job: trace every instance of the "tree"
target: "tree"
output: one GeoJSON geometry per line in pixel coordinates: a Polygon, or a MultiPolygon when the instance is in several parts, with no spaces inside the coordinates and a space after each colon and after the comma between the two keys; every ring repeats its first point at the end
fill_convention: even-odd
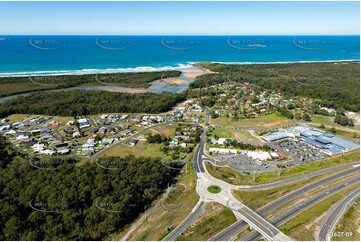
{"type": "Polygon", "coordinates": [[[302,117],[303,120],[307,122],[311,122],[312,121],[309,115],[308,114],[304,114],[302,117]]]}
{"type": "Polygon", "coordinates": [[[333,126],[330,130],[331,133],[336,134],[337,131],[336,130],[333,126]]]}
{"type": "Polygon", "coordinates": [[[291,110],[295,108],[295,105],[291,103],[287,105],[287,109],[291,110]]]}
{"type": "MultiPolygon", "coordinates": [[[[128,156],[124,158],[112,157],[99,158],[97,163],[114,169],[112,170],[102,168],[93,163],[85,163],[80,166],[75,164],[76,160],[67,157],[55,170],[45,171],[31,167],[27,158],[16,157],[4,168],[0,168],[0,239],[6,240],[100,240],[111,234],[119,231],[134,220],[144,211],[144,207],[148,206],[166,190],[168,184],[172,185],[175,181],[183,164],[171,162],[167,168],[158,158],[128,156]],[[57,211],[53,213],[40,212],[29,207],[29,202],[38,209],[49,210],[53,209],[57,211]],[[109,212],[105,210],[110,210],[118,212],[109,212]],[[180,169],[172,169],[168,167],[178,168],[180,169]]],[[[11,150],[10,146],[6,144],[5,150],[11,150]]],[[[56,160],[50,163],[57,163],[56,160]]]]}
{"type": "Polygon", "coordinates": [[[337,115],[334,120],[334,122],[339,124],[343,126],[347,126],[352,127],[354,126],[354,122],[353,119],[351,119],[345,116],[339,115],[337,115]]]}
{"type": "Polygon", "coordinates": [[[300,120],[302,119],[302,117],[300,113],[296,113],[295,115],[295,119],[300,120]]]}

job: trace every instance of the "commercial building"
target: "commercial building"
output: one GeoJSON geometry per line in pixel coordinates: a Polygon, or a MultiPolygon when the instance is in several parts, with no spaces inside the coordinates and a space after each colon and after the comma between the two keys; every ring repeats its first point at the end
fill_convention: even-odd
{"type": "Polygon", "coordinates": [[[292,138],[305,142],[308,144],[320,149],[326,154],[331,155],[342,152],[345,152],[359,148],[359,144],[355,142],[324,131],[304,125],[300,125],[298,126],[292,127],[285,130],[282,130],[265,135],[262,138],[269,142],[271,142],[283,139],[292,138]]]}

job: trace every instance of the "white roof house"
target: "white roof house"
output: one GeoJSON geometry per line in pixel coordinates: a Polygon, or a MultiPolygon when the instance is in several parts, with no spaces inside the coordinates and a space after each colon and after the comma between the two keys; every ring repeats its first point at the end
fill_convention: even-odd
{"type": "Polygon", "coordinates": [[[248,157],[255,160],[262,160],[260,161],[271,159],[271,157],[269,153],[268,152],[256,151],[248,151],[247,154],[248,157]]]}
{"type": "Polygon", "coordinates": [[[223,145],[227,142],[227,138],[220,138],[217,140],[217,144],[219,145],[223,145]]]}
{"type": "Polygon", "coordinates": [[[235,149],[219,148],[209,148],[209,152],[213,153],[226,154],[237,154],[238,152],[239,151],[235,149]]]}

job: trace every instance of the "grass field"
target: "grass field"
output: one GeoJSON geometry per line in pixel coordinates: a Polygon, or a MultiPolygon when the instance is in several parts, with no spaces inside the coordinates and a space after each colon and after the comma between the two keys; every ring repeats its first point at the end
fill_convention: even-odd
{"type": "Polygon", "coordinates": [[[360,201],[359,197],[356,201],[357,205],[352,205],[349,209],[345,214],[337,225],[335,231],[336,232],[352,232],[352,236],[348,236],[342,235],[344,236],[333,237],[332,240],[337,241],[360,241],[360,211],[360,201]]]}
{"type": "Polygon", "coordinates": [[[275,171],[259,173],[256,173],[255,180],[252,173],[252,175],[241,173],[232,168],[228,167],[217,167],[207,162],[206,167],[209,173],[216,178],[223,180],[231,184],[238,185],[263,184],[276,181],[281,180],[299,175],[306,174],[316,170],[330,167],[352,162],[360,160],[360,150],[356,150],[349,153],[328,158],[305,165],[300,166],[296,167],[286,168],[282,168],[279,176],[279,171],[275,171]]]}
{"type": "Polygon", "coordinates": [[[161,126],[157,126],[153,128],[150,129],[150,131],[153,135],[158,133],[167,137],[174,136],[176,131],[176,127],[167,125],[163,125],[161,126]]]}
{"type": "Polygon", "coordinates": [[[232,190],[234,197],[249,207],[254,210],[256,210],[269,203],[287,194],[296,190],[301,187],[336,173],[340,170],[328,173],[308,179],[304,181],[298,182],[293,183],[278,187],[270,189],[262,190],[250,191],[232,190]]]}
{"type": "Polygon", "coordinates": [[[177,240],[186,241],[206,241],[219,232],[226,228],[232,224],[237,221],[232,211],[224,206],[220,204],[214,202],[206,203],[205,209],[203,214],[183,233],[183,235],[178,237],[177,240]]]}
{"type": "Polygon", "coordinates": [[[24,119],[30,115],[27,114],[15,114],[8,116],[8,117],[11,123],[18,122],[22,121],[24,119]]]}
{"type": "MultiPolygon", "coordinates": [[[[339,124],[335,123],[334,122],[332,117],[319,115],[312,115],[311,118],[312,122],[316,124],[323,124],[323,125],[337,128],[338,127],[344,127],[339,124]]],[[[360,127],[359,125],[357,126],[352,127],[348,127],[346,128],[352,129],[356,131],[358,131],[360,127]]]]}
{"type": "Polygon", "coordinates": [[[162,146],[162,144],[149,144],[144,141],[139,141],[137,145],[135,147],[131,147],[127,145],[117,145],[111,148],[102,154],[101,156],[117,156],[124,157],[128,155],[133,155],[137,157],[143,156],[154,157],[160,157],[166,159],[171,159],[165,155],[160,149],[162,146]]]}
{"type": "Polygon", "coordinates": [[[233,121],[229,118],[225,117],[221,117],[214,119],[212,119],[212,124],[214,125],[226,127],[230,128],[239,127],[246,127],[267,128],[277,128],[279,127],[291,125],[293,123],[292,120],[286,118],[282,116],[278,113],[272,113],[274,114],[270,114],[262,116],[252,119],[244,119],[237,121],[233,121]]]}
{"type": "Polygon", "coordinates": [[[207,134],[214,139],[215,135],[219,137],[220,138],[228,138],[233,139],[233,138],[241,142],[245,142],[245,143],[249,142],[254,143],[259,143],[259,140],[258,140],[254,137],[247,131],[243,130],[237,130],[237,131],[229,129],[221,128],[215,128],[210,132],[207,134]]]}
{"type": "Polygon", "coordinates": [[[209,132],[209,135],[213,136],[211,137],[217,136],[221,138],[234,138],[234,136],[232,130],[228,129],[218,128],[216,128],[211,131],[213,132],[209,132]]]}
{"type": "MultiPolygon", "coordinates": [[[[147,218],[136,230],[132,232],[128,240],[136,240],[140,241],[151,240],[155,241],[160,240],[166,236],[170,232],[166,232],[166,228],[174,229],[177,226],[187,217],[197,203],[199,198],[195,190],[196,184],[196,180],[192,165],[191,158],[188,161],[187,168],[180,176],[177,183],[180,187],[186,188],[186,190],[182,189],[177,189],[167,197],[165,198],[166,202],[166,209],[160,205],[152,215],[147,218]],[[170,207],[174,211],[166,210],[170,207]]],[[[158,199],[155,204],[160,202],[158,199]]]]}
{"type": "Polygon", "coordinates": [[[309,208],[304,211],[280,226],[281,231],[282,231],[287,235],[296,240],[306,241],[317,240],[315,231],[319,224],[322,220],[329,208],[339,200],[343,196],[352,190],[359,186],[359,184],[356,184],[345,189],[325,199],[313,206],[309,208]]]}

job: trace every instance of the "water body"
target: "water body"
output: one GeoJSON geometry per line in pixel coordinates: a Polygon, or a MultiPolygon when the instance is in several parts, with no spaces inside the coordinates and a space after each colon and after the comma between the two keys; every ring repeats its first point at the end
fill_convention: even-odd
{"type": "MultiPolygon", "coordinates": [[[[191,66],[181,70],[183,71],[180,76],[175,78],[167,78],[151,82],[149,88],[128,88],[117,86],[106,85],[96,86],[84,86],[74,87],[62,89],[49,90],[37,91],[40,92],[46,92],[57,91],[72,90],[95,91],[125,92],[130,93],[143,93],[147,92],[160,93],[165,92],[180,93],[186,91],[191,83],[195,81],[195,76],[187,77],[186,74],[189,71],[195,71],[199,74],[203,74],[207,73],[207,71],[195,66],[191,66]],[[182,82],[178,84],[172,83],[174,79],[182,82]]],[[[27,96],[36,92],[30,92],[26,93],[18,94],[0,98],[0,104],[5,103],[5,102],[16,98],[22,96],[27,96]]]]}
{"type": "Polygon", "coordinates": [[[70,74],[122,72],[149,71],[179,69],[189,66],[190,63],[206,61],[211,62],[238,63],[302,62],[325,61],[360,60],[359,36],[0,36],[0,76],[12,76],[70,74]]]}

